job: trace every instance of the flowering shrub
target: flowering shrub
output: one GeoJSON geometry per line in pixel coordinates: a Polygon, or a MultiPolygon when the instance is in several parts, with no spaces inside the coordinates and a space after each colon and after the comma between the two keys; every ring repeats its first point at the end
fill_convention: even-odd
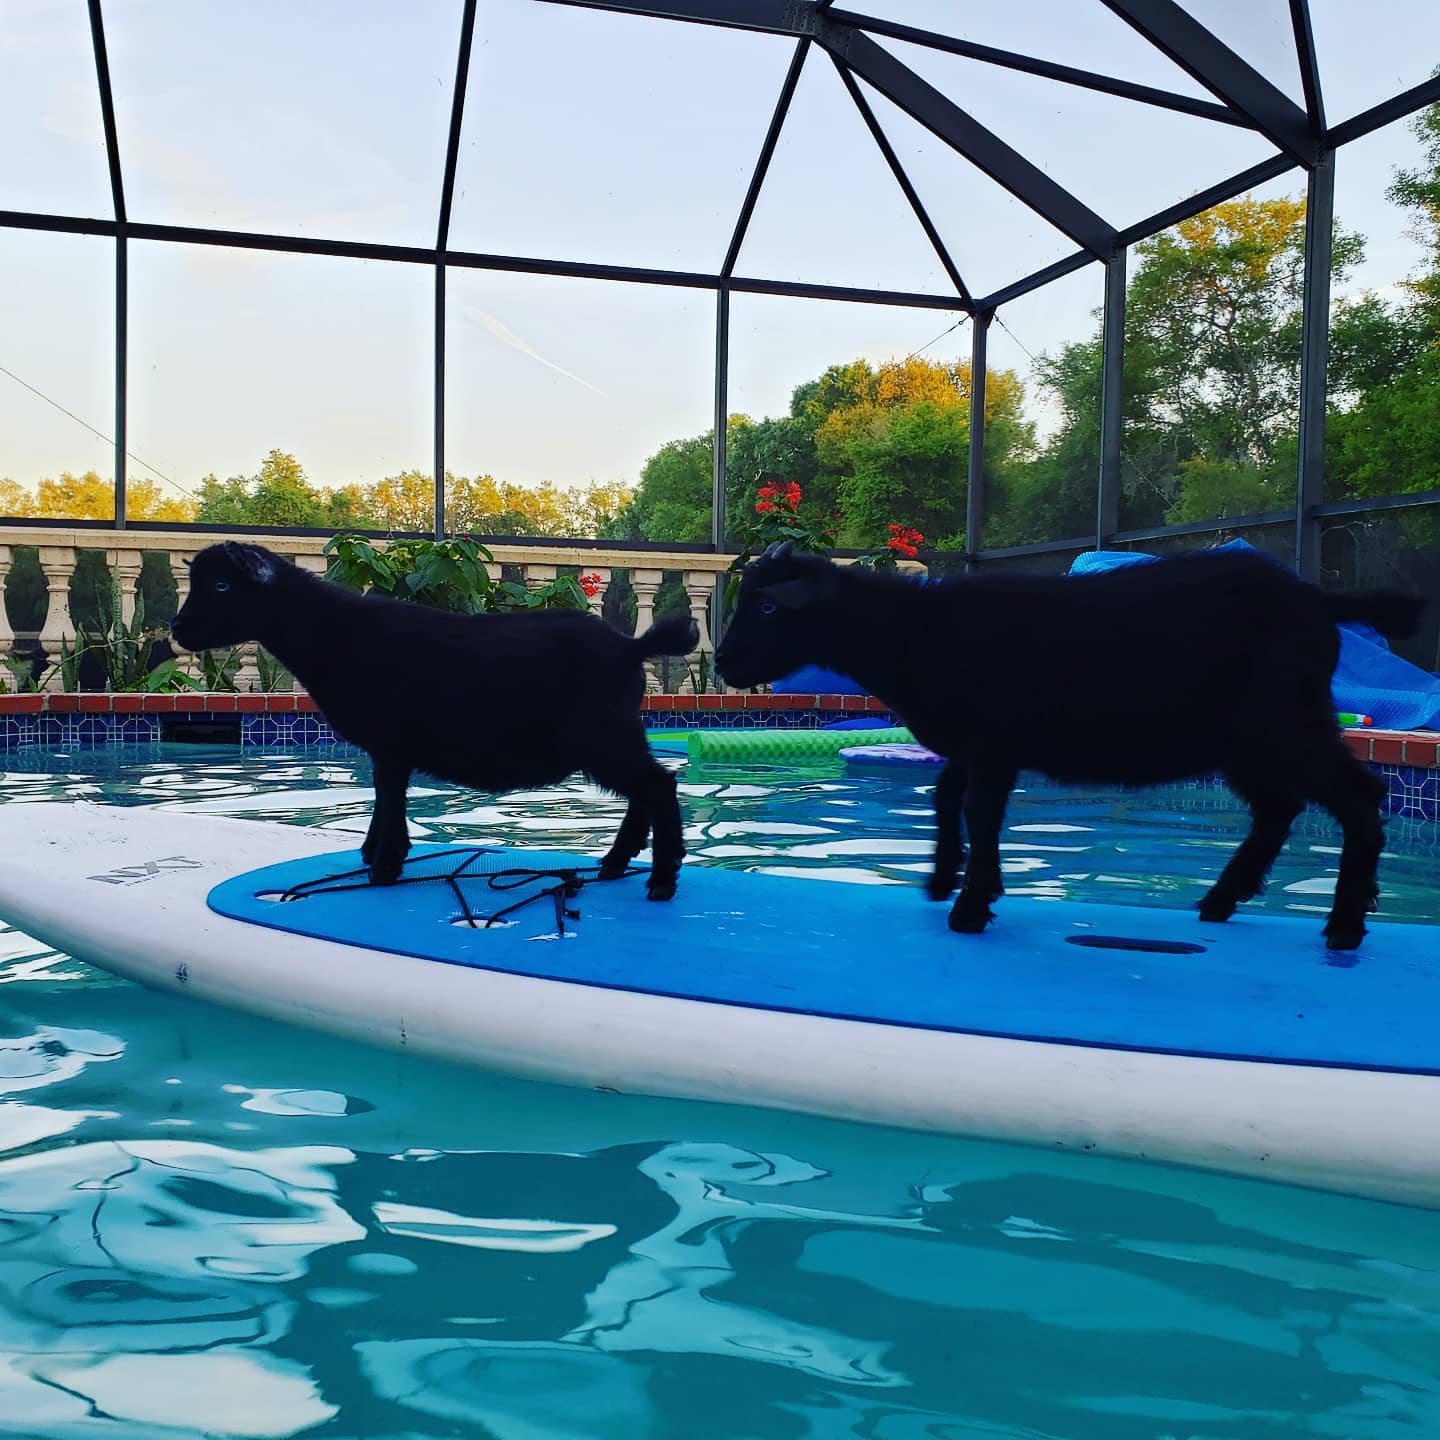
{"type": "Polygon", "coordinates": [[[909,558],[915,557],[924,538],[923,534],[916,530],[893,523],[888,526],[889,538],[886,543],[886,548],[909,558]]]}
{"type": "Polygon", "coordinates": [[[918,530],[892,522],[888,527],[888,538],[882,546],[878,547],[856,561],[860,565],[879,570],[895,570],[901,557],[914,559],[925,538],[918,530]]]}
{"type": "Polygon", "coordinates": [[[590,574],[581,574],[578,578],[578,584],[588,599],[593,599],[603,589],[603,581],[600,575],[592,573],[590,574]]]}
{"type": "Polygon", "coordinates": [[[732,564],[725,594],[725,609],[728,614],[733,608],[739,587],[739,573],[751,559],[775,542],[791,540],[797,550],[823,555],[834,545],[838,516],[823,514],[817,505],[803,506],[803,488],[795,481],[787,482],[777,475],[762,475],[754,506],[755,518],[742,528],[740,536],[740,553],[732,564]]]}

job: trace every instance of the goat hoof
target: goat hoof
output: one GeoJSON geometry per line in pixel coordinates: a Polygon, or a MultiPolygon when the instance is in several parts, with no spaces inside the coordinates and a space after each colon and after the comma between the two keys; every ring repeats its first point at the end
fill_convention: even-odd
{"type": "Polygon", "coordinates": [[[677,887],[674,879],[664,880],[658,880],[652,879],[647,885],[647,900],[661,902],[673,899],[677,887]]]}
{"type": "Polygon", "coordinates": [[[951,931],[964,934],[981,934],[993,918],[993,914],[987,907],[977,911],[952,910],[947,923],[951,931]]]}
{"type": "Polygon", "coordinates": [[[628,862],[621,860],[611,860],[607,858],[601,862],[597,874],[598,880],[607,881],[620,878],[625,874],[628,867],[628,862]]]}
{"type": "Polygon", "coordinates": [[[377,886],[390,886],[397,882],[402,872],[403,862],[398,861],[393,862],[375,861],[368,866],[370,884],[377,886]]]}
{"type": "Polygon", "coordinates": [[[954,892],[956,883],[955,876],[947,879],[940,877],[931,877],[927,882],[925,888],[928,898],[933,901],[943,901],[949,899],[954,892]]]}
{"type": "Polygon", "coordinates": [[[1216,897],[1207,894],[1197,905],[1200,921],[1208,923],[1223,923],[1231,917],[1236,909],[1237,901],[1230,897],[1216,897]]]}
{"type": "Polygon", "coordinates": [[[1325,929],[1326,946],[1329,951],[1347,951],[1357,949],[1361,944],[1366,933],[1366,929],[1362,923],[1353,927],[1330,924],[1325,929]]]}

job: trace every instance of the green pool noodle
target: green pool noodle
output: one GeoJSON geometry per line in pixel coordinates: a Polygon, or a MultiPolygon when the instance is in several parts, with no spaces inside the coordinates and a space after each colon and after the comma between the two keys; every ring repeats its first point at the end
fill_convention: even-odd
{"type": "Polygon", "coordinates": [[[913,743],[914,737],[907,728],[888,727],[862,730],[808,729],[716,729],[691,731],[688,743],[688,760],[715,763],[826,760],[835,758],[841,748],[889,743],[913,743]]]}

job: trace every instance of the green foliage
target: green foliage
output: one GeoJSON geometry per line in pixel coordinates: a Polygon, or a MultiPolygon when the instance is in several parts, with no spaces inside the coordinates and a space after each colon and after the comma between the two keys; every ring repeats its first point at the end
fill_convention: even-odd
{"type": "Polygon", "coordinates": [[[268,693],[279,691],[286,691],[294,688],[293,678],[280,662],[263,647],[258,647],[256,656],[258,683],[259,690],[268,693]]]}
{"type": "Polygon", "coordinates": [[[467,536],[442,540],[395,540],[382,547],[359,535],[343,534],[333,537],[324,548],[331,557],[329,577],[355,589],[372,591],[454,613],[479,613],[501,607],[495,604],[496,585],[486,567],[495,561],[490,550],[467,536]]]}
{"type": "Polygon", "coordinates": [[[58,664],[63,688],[69,692],[80,688],[80,660],[88,654],[100,662],[105,678],[106,691],[156,693],[185,689],[202,689],[201,683],[185,673],[178,660],[170,658],[151,668],[151,661],[155,645],[164,634],[163,627],[146,623],[143,599],[137,595],[134,616],[128,623],[123,619],[119,582],[112,580],[108,591],[96,597],[100,623],[92,628],[80,627],[76,643],[62,639],[58,664]]]}
{"type": "Polygon", "coordinates": [[[81,688],[80,673],[80,660],[86,649],[85,644],[80,644],[62,636],[59,643],[58,669],[60,673],[62,690],[67,693],[77,693],[81,688]]]}
{"type": "Polygon", "coordinates": [[[202,688],[208,692],[234,692],[238,690],[237,676],[243,662],[243,650],[238,646],[226,651],[213,650],[200,652],[198,658],[202,688]]]}
{"type": "Polygon", "coordinates": [[[223,481],[209,475],[199,486],[197,520],[204,523],[257,525],[272,527],[326,528],[353,521],[353,498],[342,491],[337,496],[311,488],[302,465],[291,455],[272,448],[255,477],[231,477],[223,481]]]}
{"type": "Polygon", "coordinates": [[[361,535],[344,534],[333,537],[324,548],[331,557],[329,577],[353,588],[383,594],[450,612],[468,614],[550,608],[589,609],[589,599],[576,576],[563,574],[534,589],[514,580],[493,580],[486,566],[495,564],[493,555],[484,545],[468,536],[441,540],[396,540],[380,547],[361,535]]]}

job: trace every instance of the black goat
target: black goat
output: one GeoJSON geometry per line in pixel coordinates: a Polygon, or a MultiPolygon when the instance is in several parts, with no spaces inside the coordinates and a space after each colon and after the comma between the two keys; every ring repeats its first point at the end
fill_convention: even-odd
{"type": "Polygon", "coordinates": [[[188,650],[218,649],[256,640],[280,660],[313,697],[337,734],[365,749],[372,759],[376,799],[361,854],[374,883],[393,883],[409,850],[405,792],[415,769],[464,785],[492,791],[554,784],[578,770],[629,802],[617,837],[600,864],[602,879],[621,875],[654,830],[653,863],[646,887],[650,900],[670,900],[684,852],[675,778],[649,752],[640,715],[645,658],[689,653],[698,638],[691,616],[665,616],[638,638],[625,637],[596,616],[558,610],[475,616],[449,614],[384,597],[362,595],[309,574],[260,546],[229,542],[205,548],[193,560],[188,597],[171,625],[174,642],[188,650]],[[407,674],[424,676],[418,687],[384,682],[376,670],[403,660],[407,674]]]}
{"type": "Polygon", "coordinates": [[[978,934],[993,916],[989,903],[1002,893],[998,843],[1009,794],[1023,768],[1063,781],[1147,785],[1218,772],[1252,810],[1252,829],[1199,906],[1201,920],[1222,921],[1258,892],[1297,815],[1309,800],[1329,810],[1344,831],[1338,881],[1325,933],[1330,949],[1354,949],[1365,935],[1364,915],[1376,906],[1376,866],[1384,839],[1378,808],[1386,786],[1347,751],[1336,729],[1330,685],[1339,650],[1336,622],[1361,620],[1387,633],[1403,633],[1417,623],[1423,600],[1392,592],[1327,593],[1254,553],[1201,554],[1071,578],[994,574],[927,584],[792,553],[788,543],[773,547],[744,570],[735,616],[716,655],[716,669],[731,685],[755,686],[813,662],[849,675],[895,710],[920,741],[947,759],[936,786],[937,847],[927,893],[938,901],[951,895],[965,856],[961,814],[973,851],[948,922],[955,931],[978,934]]]}

